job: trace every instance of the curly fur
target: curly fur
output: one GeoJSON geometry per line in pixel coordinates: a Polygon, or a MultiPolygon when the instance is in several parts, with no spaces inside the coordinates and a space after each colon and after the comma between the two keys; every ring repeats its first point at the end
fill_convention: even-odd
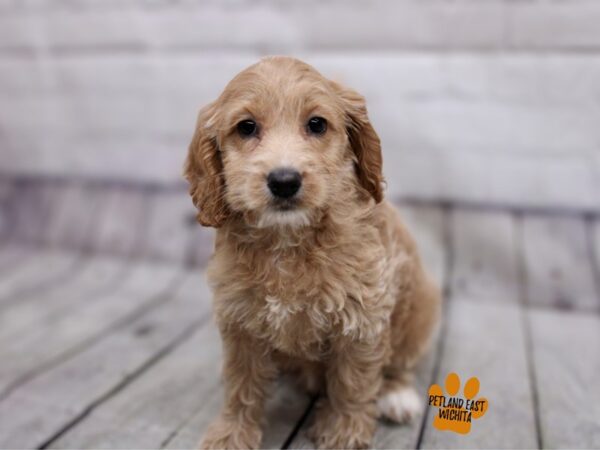
{"type": "Polygon", "coordinates": [[[393,207],[383,199],[382,157],[379,139],[368,118],[364,100],[359,94],[321,76],[314,68],[293,58],[275,57],[262,60],[236,76],[216,101],[201,111],[184,170],[201,224],[217,227],[215,250],[208,272],[214,295],[215,316],[223,339],[225,402],[222,412],[206,432],[202,448],[259,448],[264,404],[271,380],[284,370],[298,374],[311,391],[320,390],[323,394],[310,435],[320,448],[360,448],[369,446],[379,414],[406,418],[406,411],[414,410],[414,397],[391,394],[406,389],[411,370],[425,349],[439,316],[439,295],[422,268],[415,245],[393,207]],[[282,211],[275,208],[265,182],[268,171],[281,166],[292,166],[302,173],[302,187],[294,209],[282,211]],[[304,126],[311,115],[327,118],[328,130],[323,136],[308,135],[304,126]],[[236,132],[235,124],[250,117],[259,124],[259,135],[243,139],[236,132]],[[412,400],[412,410],[390,402],[405,398],[412,400]]]}

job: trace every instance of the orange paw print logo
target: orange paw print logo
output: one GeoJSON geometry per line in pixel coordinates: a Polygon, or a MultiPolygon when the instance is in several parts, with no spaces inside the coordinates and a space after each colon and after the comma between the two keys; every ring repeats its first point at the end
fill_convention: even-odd
{"type": "Polygon", "coordinates": [[[448,396],[445,396],[442,387],[436,384],[432,385],[429,390],[429,405],[435,406],[439,408],[433,420],[433,425],[436,429],[444,431],[445,430],[461,434],[466,434],[470,433],[472,420],[481,418],[487,411],[489,405],[487,399],[482,397],[474,400],[478,393],[480,388],[479,380],[475,377],[468,379],[464,387],[464,398],[457,396],[460,388],[460,377],[455,373],[449,373],[445,381],[445,386],[448,396]]]}

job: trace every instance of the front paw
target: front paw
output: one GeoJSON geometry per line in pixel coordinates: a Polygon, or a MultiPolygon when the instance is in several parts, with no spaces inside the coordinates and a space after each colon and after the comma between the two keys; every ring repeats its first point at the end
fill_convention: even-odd
{"type": "Polygon", "coordinates": [[[309,437],[319,449],[365,449],[370,448],[376,425],[374,406],[367,406],[362,410],[346,412],[337,411],[327,405],[323,405],[317,411],[314,423],[308,431],[309,437]]]}
{"type": "Polygon", "coordinates": [[[200,449],[256,449],[260,447],[262,436],[262,432],[259,426],[242,423],[238,421],[218,418],[208,428],[200,445],[200,449]]]}

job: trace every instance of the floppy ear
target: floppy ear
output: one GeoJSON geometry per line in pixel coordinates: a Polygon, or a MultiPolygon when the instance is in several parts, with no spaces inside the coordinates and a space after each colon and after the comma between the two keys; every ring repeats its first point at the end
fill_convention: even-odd
{"type": "Polygon", "coordinates": [[[214,103],[200,111],[197,121],[195,132],[189,147],[188,154],[184,168],[184,176],[190,185],[189,192],[195,205],[198,209],[197,220],[203,225],[217,228],[223,224],[229,212],[224,200],[225,186],[221,156],[216,140],[216,136],[211,134],[209,123],[214,113],[214,103]]]}
{"type": "Polygon", "coordinates": [[[382,157],[380,140],[369,120],[365,100],[362,96],[353,90],[345,88],[334,82],[334,86],[339,96],[342,100],[347,118],[347,133],[351,147],[356,157],[356,170],[358,179],[362,187],[368,191],[378,204],[383,198],[383,188],[382,157]]]}

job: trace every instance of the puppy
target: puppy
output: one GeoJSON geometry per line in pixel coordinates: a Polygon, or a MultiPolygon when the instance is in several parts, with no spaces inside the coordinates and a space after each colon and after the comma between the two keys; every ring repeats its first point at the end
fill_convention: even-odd
{"type": "Polygon", "coordinates": [[[264,405],[271,381],[281,372],[295,372],[310,391],[323,393],[309,434],[319,448],[364,448],[370,445],[379,415],[398,423],[411,418],[424,402],[410,385],[411,370],[425,349],[439,316],[440,296],[424,272],[414,243],[391,204],[383,200],[382,157],[379,138],[369,121],[363,96],[321,76],[313,67],[289,57],[269,57],[244,70],[231,81],[217,100],[200,111],[184,170],[201,225],[217,228],[215,250],[207,271],[214,295],[214,311],[224,346],[224,406],[218,418],[209,426],[201,445],[205,448],[259,448],[264,405]]]}

